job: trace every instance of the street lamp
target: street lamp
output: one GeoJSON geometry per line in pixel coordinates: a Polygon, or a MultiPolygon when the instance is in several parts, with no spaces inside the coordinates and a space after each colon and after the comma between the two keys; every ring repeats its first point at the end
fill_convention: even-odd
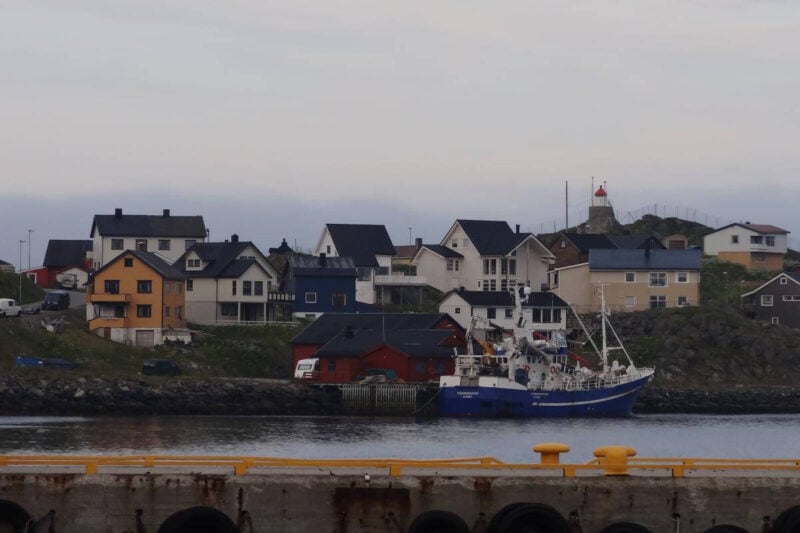
{"type": "Polygon", "coordinates": [[[19,298],[18,305],[22,305],[22,245],[27,242],[24,240],[19,240],[19,298]]]}
{"type": "Polygon", "coordinates": [[[28,229],[28,238],[27,242],[28,246],[28,270],[30,270],[31,266],[31,234],[35,231],[31,229],[28,229]]]}

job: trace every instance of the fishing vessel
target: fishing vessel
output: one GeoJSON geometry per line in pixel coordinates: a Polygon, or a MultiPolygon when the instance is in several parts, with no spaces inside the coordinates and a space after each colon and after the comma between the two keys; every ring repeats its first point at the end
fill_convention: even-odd
{"type": "Polygon", "coordinates": [[[474,316],[467,331],[467,354],[455,354],[454,374],[442,376],[439,383],[439,412],[443,416],[478,417],[555,417],[578,416],[630,416],[638,393],[654,377],[654,368],[637,368],[610,322],[601,286],[601,310],[599,314],[600,346],[595,342],[574,307],[569,306],[587,342],[599,357],[601,368],[592,370],[587,360],[569,350],[566,331],[541,334],[526,328],[521,307],[531,293],[530,286],[512,288],[517,319],[512,331],[505,331],[500,342],[490,343],[480,338],[480,334],[493,328],[492,323],[474,316]],[[472,346],[476,342],[483,346],[484,354],[475,354],[472,346]],[[622,353],[625,358],[623,364],[609,356],[613,353],[622,353]],[[609,343],[608,332],[614,337],[609,343]]]}

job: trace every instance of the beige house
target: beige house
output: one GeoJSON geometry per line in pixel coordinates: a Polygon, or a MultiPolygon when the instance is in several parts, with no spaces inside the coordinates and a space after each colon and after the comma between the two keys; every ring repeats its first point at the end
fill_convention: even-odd
{"type": "Polygon", "coordinates": [[[601,305],[601,285],[607,308],[612,311],[634,311],[657,308],[678,307],[698,304],[701,261],[701,253],[697,250],[630,250],[594,249],[590,251],[588,262],[553,270],[549,274],[550,290],[564,300],[574,305],[579,312],[599,311],[601,305]]]}
{"type": "Polygon", "coordinates": [[[771,225],[745,223],[745,224],[734,223],[718,229],[704,237],[704,254],[719,257],[719,259],[743,265],[749,269],[755,269],[779,271],[783,270],[783,260],[788,248],[788,231],[771,225]]]}

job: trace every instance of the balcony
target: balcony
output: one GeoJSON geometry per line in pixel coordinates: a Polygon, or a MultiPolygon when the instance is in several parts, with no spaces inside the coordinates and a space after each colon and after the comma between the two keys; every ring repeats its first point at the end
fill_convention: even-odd
{"type": "Polygon", "coordinates": [[[267,292],[267,301],[277,303],[294,303],[294,293],[284,292],[267,292]]]}
{"type": "Polygon", "coordinates": [[[105,293],[95,293],[87,296],[88,303],[125,303],[130,302],[131,298],[131,294],[105,293]]]}
{"type": "Polygon", "coordinates": [[[374,286],[427,286],[427,280],[425,276],[414,276],[401,273],[392,273],[394,274],[380,275],[376,275],[374,278],[374,286]]]}
{"type": "Polygon", "coordinates": [[[89,321],[89,330],[94,331],[100,328],[120,328],[125,327],[126,320],[125,317],[97,317],[89,321]]]}

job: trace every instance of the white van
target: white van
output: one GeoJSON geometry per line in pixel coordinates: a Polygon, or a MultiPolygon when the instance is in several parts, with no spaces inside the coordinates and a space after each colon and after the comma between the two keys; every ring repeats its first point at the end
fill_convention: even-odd
{"type": "Polygon", "coordinates": [[[309,359],[303,359],[299,360],[296,366],[294,374],[294,379],[312,379],[319,370],[319,358],[311,358],[309,359]]]}
{"type": "Polygon", "coordinates": [[[17,304],[16,300],[8,298],[0,298],[0,317],[11,316],[19,316],[21,312],[21,307],[17,304]]]}

